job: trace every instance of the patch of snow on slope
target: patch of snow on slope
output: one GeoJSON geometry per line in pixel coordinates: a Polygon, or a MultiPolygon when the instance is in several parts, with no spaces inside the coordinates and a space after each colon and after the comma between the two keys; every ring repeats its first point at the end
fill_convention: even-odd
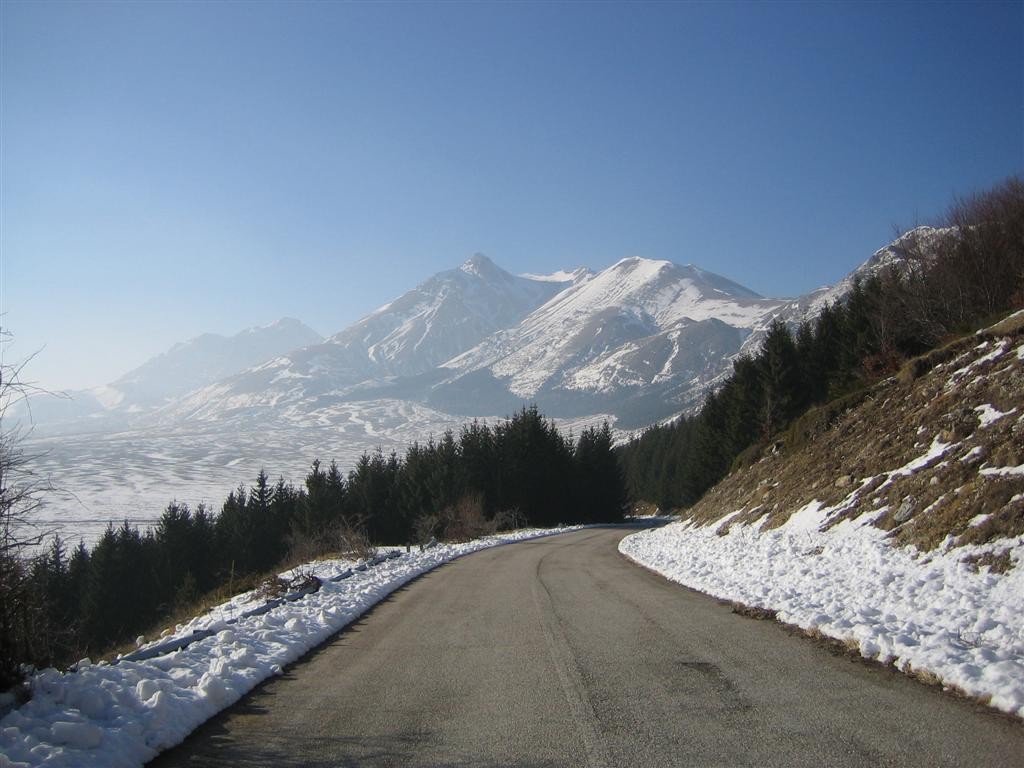
{"type": "Polygon", "coordinates": [[[904,466],[890,472],[886,480],[877,490],[881,490],[891,485],[895,478],[901,476],[908,476],[919,470],[928,466],[935,460],[943,455],[957,443],[943,443],[937,436],[925,454],[909,462],[904,466]]]}
{"type": "MultiPolygon", "coordinates": [[[[989,352],[984,355],[973,360],[967,365],[954,371],[951,375],[951,384],[957,382],[963,377],[975,370],[1002,357],[1007,351],[1009,347],[1009,341],[1002,340],[989,352]]],[[[990,342],[984,341],[975,348],[979,350],[987,348],[990,342]]]]}
{"type": "Polygon", "coordinates": [[[573,526],[548,530],[532,529],[497,535],[461,544],[445,544],[387,561],[335,583],[325,579],[320,590],[297,601],[227,625],[227,616],[240,617],[245,601],[192,623],[217,632],[185,648],[147,661],[92,664],[85,659],[74,672],[62,673],[52,668],[36,673],[31,680],[33,699],[0,720],[0,765],[4,768],[45,765],[53,768],[75,766],[139,766],[180,741],[203,722],[234,702],[258,684],[333,635],[392,592],[419,575],[443,563],[480,549],[580,528],[573,526]]]}
{"type": "Polygon", "coordinates": [[[990,404],[982,404],[973,409],[978,412],[980,424],[983,428],[989,426],[999,419],[1015,412],[1016,408],[1006,412],[1001,412],[990,404]]]}
{"type": "Polygon", "coordinates": [[[563,270],[559,270],[549,274],[520,273],[519,277],[531,280],[545,282],[567,283],[574,282],[590,277],[594,274],[589,270],[585,268],[578,268],[571,271],[563,270]]]}
{"type": "Polygon", "coordinates": [[[986,475],[999,475],[1003,476],[1020,475],[1024,475],[1024,464],[1016,466],[996,467],[984,468],[979,471],[979,474],[986,475]]]}
{"type": "MultiPolygon", "coordinates": [[[[489,368],[496,377],[508,380],[509,390],[519,397],[531,398],[565,365],[582,328],[599,312],[614,308],[633,314],[652,326],[650,332],[666,329],[676,323],[716,319],[738,328],[753,328],[772,310],[780,307],[780,302],[755,298],[748,290],[693,267],[682,267],[667,261],[630,257],[586,280],[570,286],[526,317],[517,328],[490,337],[479,345],[445,363],[445,367],[460,371],[489,368]],[[730,296],[707,281],[712,279],[733,287],[738,295],[730,296]]],[[[572,387],[603,386],[606,376],[597,369],[569,382],[572,387]]],[[[612,371],[621,370],[616,361],[607,361],[612,371]]],[[[640,381],[631,373],[625,379],[640,381]]],[[[600,369],[607,362],[603,360],[597,363],[600,369]]]]}

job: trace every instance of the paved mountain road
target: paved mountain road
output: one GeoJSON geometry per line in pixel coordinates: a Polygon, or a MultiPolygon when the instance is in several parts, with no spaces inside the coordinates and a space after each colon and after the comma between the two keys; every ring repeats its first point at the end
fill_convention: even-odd
{"type": "Polygon", "coordinates": [[[703,766],[1024,766],[1024,726],[984,708],[946,696],[895,673],[837,656],[771,622],[743,618],[715,600],[673,584],[623,559],[615,546],[627,529],[592,529],[483,551],[445,565],[399,590],[347,630],[201,727],[184,744],[153,761],[152,766],[703,766]]]}

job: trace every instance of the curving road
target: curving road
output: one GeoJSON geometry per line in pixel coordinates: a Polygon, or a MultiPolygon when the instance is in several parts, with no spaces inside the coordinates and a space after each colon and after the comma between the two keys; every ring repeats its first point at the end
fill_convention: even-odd
{"type": "Polygon", "coordinates": [[[836,655],[772,622],[742,618],[720,602],[669,582],[623,559],[616,546],[628,529],[594,529],[478,552],[442,567],[403,588],[335,638],[200,728],[185,743],[159,757],[151,766],[917,766],[1024,766],[1024,725],[979,706],[947,696],[895,673],[836,655]]]}

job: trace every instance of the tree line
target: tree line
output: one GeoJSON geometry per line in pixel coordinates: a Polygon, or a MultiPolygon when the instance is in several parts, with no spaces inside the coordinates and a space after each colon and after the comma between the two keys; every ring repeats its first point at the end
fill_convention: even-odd
{"type": "Polygon", "coordinates": [[[1007,311],[1024,306],[1024,182],[1015,176],[985,193],[955,202],[938,230],[913,230],[898,242],[900,260],[855,283],[843,299],[824,307],[817,316],[792,329],[779,319],[772,323],[756,355],[739,357],[724,384],[707,398],[699,411],[670,425],[651,427],[619,452],[630,495],[667,509],[690,506],[737,465],[776,439],[793,421],[813,406],[850,400],[875,381],[895,373],[908,358],[919,355],[956,336],[990,323],[1007,311]]]}
{"type": "Polygon", "coordinates": [[[252,575],[269,573],[286,562],[302,562],[326,553],[368,554],[374,545],[425,543],[433,538],[463,540],[504,528],[622,520],[626,502],[625,488],[608,425],[586,428],[577,439],[564,435],[532,406],[493,426],[475,421],[438,439],[410,446],[403,457],[379,451],[363,454],[346,476],[333,462],[326,470],[315,460],[301,488],[279,480],[274,484],[262,470],[251,487],[240,486],[229,494],[218,511],[171,502],[153,528],[143,531],[126,523],[109,527],[91,550],[82,543],[70,550],[60,538],[54,538],[45,554],[19,559],[7,552],[0,620],[0,689],[18,678],[19,664],[60,665],[128,641],[215,590],[253,584],[252,575]]]}

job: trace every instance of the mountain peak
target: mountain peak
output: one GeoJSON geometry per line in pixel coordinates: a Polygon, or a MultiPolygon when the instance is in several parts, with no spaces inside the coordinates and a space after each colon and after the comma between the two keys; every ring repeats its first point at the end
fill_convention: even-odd
{"type": "Polygon", "coordinates": [[[482,277],[486,277],[502,271],[485,255],[481,253],[476,253],[460,265],[460,270],[469,274],[477,275],[482,277]]]}
{"type": "Polygon", "coordinates": [[[637,256],[632,256],[621,259],[612,266],[612,269],[647,267],[655,270],[660,269],[666,266],[671,266],[673,263],[666,260],[658,260],[637,256]]]}

